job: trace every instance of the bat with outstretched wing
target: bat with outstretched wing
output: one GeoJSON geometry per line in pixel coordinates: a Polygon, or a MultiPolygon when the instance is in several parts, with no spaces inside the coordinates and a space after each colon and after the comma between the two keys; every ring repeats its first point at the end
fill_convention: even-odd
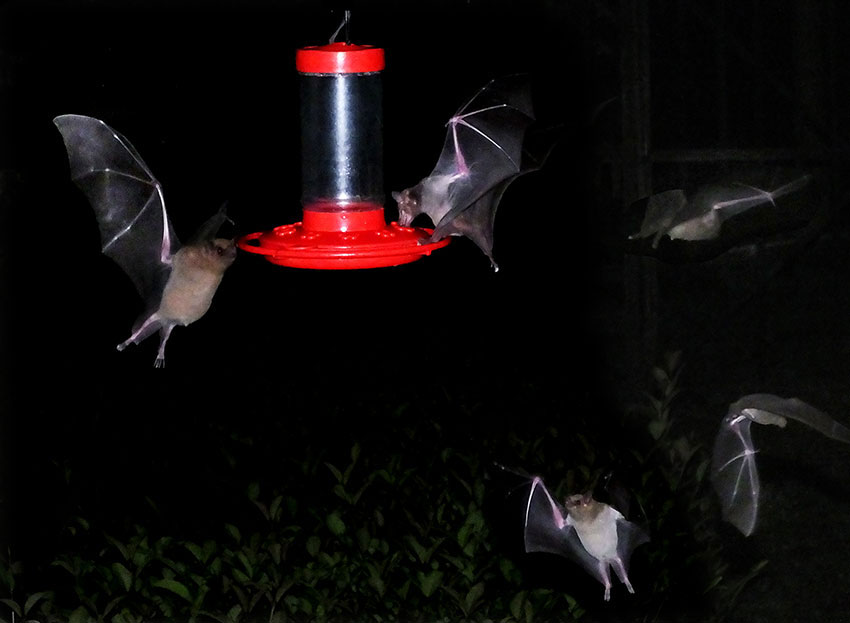
{"type": "Polygon", "coordinates": [[[116,347],[121,350],[131,343],[137,344],[156,332],[161,332],[155,367],[164,367],[166,342],[175,326],[191,324],[205,314],[226,270],[237,256],[234,241],[214,237],[227,217],[223,206],[204,224],[187,245],[180,245],[166,211],[162,187],[131,143],[101,120],[83,115],[62,115],[53,119],[65,143],[72,181],[83,191],[95,213],[101,234],[102,251],[119,265],[132,281],[145,304],[145,309],[135,324],[131,336],[116,347]]]}
{"type": "Polygon", "coordinates": [[[738,182],[704,185],[689,197],[682,189],[668,190],[651,195],[648,199],[644,218],[639,231],[628,237],[632,240],[652,237],[652,248],[656,249],[662,237],[666,236],[673,240],[696,241],[712,240],[720,236],[722,224],[731,217],[765,204],[776,205],[776,199],[800,190],[809,184],[813,176],[805,174],[772,190],[766,190],[750,185],[738,182]]]}
{"type": "Polygon", "coordinates": [[[632,551],[640,545],[649,541],[649,536],[643,528],[625,518],[623,514],[612,506],[595,500],[589,493],[568,496],[563,506],[555,500],[540,477],[533,476],[525,508],[524,538],[525,552],[547,552],[565,557],[577,563],[604,586],[604,601],[610,600],[611,582],[609,569],[613,568],[616,575],[630,593],[635,593],[627,573],[632,551]]]}
{"type": "Polygon", "coordinates": [[[711,479],[720,500],[723,518],[747,536],[753,534],[758,516],[760,489],[760,483],[756,463],[756,451],[750,431],[752,422],[785,428],[788,419],[799,421],[828,437],[850,444],[850,430],[823,412],[796,398],[784,398],[770,394],[752,394],[743,397],[730,405],[728,413],[724,418],[714,444],[711,471],[711,479]]]}
{"type": "Polygon", "coordinates": [[[528,76],[514,75],[491,80],[457,111],[447,124],[448,130],[443,149],[434,170],[415,186],[392,194],[398,205],[400,225],[407,226],[420,214],[427,214],[435,228],[430,238],[422,243],[432,243],[449,236],[464,236],[472,240],[489,258],[494,269],[499,270],[492,253],[495,214],[504,192],[517,177],[540,168],[555,144],[555,132],[538,131],[534,137],[527,136],[527,131],[534,120],[528,76]]]}

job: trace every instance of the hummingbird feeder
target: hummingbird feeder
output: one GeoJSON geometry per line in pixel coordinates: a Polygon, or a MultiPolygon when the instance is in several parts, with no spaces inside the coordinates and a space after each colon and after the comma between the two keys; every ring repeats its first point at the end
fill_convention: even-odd
{"type": "Polygon", "coordinates": [[[385,223],[384,211],[381,71],[385,66],[384,49],[372,46],[337,42],[302,48],[296,51],[296,67],[300,77],[302,165],[302,221],[243,236],[237,243],[242,250],[261,255],[274,264],[298,268],[331,269],[375,268],[412,262],[449,243],[449,237],[433,243],[427,242],[433,230],[401,226],[397,222],[385,223]]]}

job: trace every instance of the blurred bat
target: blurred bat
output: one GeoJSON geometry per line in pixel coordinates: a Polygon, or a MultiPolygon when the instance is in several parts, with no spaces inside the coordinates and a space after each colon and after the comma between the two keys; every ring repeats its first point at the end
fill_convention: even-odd
{"type": "Polygon", "coordinates": [[[751,422],[774,425],[784,428],[788,419],[800,421],[826,436],[850,444],[850,430],[822,412],[796,398],[785,399],[771,394],[751,394],[743,397],[730,405],[728,413],[723,420],[714,445],[711,470],[711,479],[721,502],[723,518],[737,528],[746,536],[753,534],[758,513],[760,484],[755,459],[756,450],[751,439],[750,428],[751,422]]]}
{"type": "Polygon", "coordinates": [[[622,513],[610,505],[594,500],[590,493],[567,496],[564,506],[555,501],[540,477],[534,476],[532,480],[525,511],[524,539],[526,552],[547,552],[563,556],[576,562],[604,585],[604,600],[609,601],[611,585],[609,566],[613,568],[616,575],[631,593],[635,593],[627,573],[632,550],[649,540],[648,534],[638,525],[627,520],[622,513]]]}
{"type": "Polygon", "coordinates": [[[811,181],[813,176],[806,174],[772,191],[766,191],[756,187],[736,182],[703,186],[690,198],[680,189],[664,191],[649,197],[644,218],[639,231],[629,237],[630,240],[653,237],[652,247],[657,248],[661,238],[665,235],[674,240],[695,241],[716,239],[720,234],[722,223],[729,218],[763,204],[775,204],[775,200],[784,195],[800,190],[811,181]]]}
{"type": "Polygon", "coordinates": [[[174,327],[193,323],[206,313],[225,271],[236,258],[236,248],[233,240],[214,238],[226,218],[224,206],[203,225],[187,245],[181,247],[166,212],[162,188],[140,156],[128,140],[100,120],[81,115],[60,115],[53,120],[62,135],[69,159],[71,178],[87,197],[99,224],[103,253],[110,257],[127,273],[145,303],[145,310],[136,322],[129,338],[116,347],[121,350],[131,343],[138,344],[159,329],[160,341],[155,367],[164,367],[164,347],[174,327]]]}
{"type": "Polygon", "coordinates": [[[391,195],[398,205],[400,225],[407,226],[420,214],[427,214],[436,228],[426,243],[435,242],[447,236],[465,236],[473,241],[488,257],[494,270],[499,270],[492,253],[495,214],[502,196],[511,182],[521,175],[540,168],[554,145],[553,135],[541,133],[542,140],[526,141],[526,131],[534,119],[529,85],[527,76],[515,75],[492,80],[475,94],[447,123],[448,131],[443,150],[433,171],[415,186],[391,195]]]}

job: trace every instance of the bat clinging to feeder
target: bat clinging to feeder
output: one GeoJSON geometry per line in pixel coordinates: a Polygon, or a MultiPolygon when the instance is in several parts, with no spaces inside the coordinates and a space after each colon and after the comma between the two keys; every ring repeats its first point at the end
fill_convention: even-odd
{"type": "Polygon", "coordinates": [[[736,527],[746,536],[753,534],[758,514],[760,485],[755,458],[756,451],[750,433],[750,423],[769,424],[784,428],[788,419],[800,421],[826,436],[850,444],[850,430],[826,414],[796,398],[785,399],[771,394],[751,394],[743,397],[730,405],[728,413],[724,418],[715,442],[712,460],[711,479],[720,500],[724,519],[736,527]]]}
{"type": "Polygon", "coordinates": [[[159,329],[160,341],[155,367],[164,367],[164,348],[174,326],[191,324],[206,313],[225,271],[237,257],[234,241],[214,237],[227,218],[223,207],[200,228],[189,244],[180,247],[165,209],[162,187],[129,141],[99,119],[78,115],[63,115],[55,118],[54,122],[62,135],[69,159],[71,178],[87,197],[99,224],[103,252],[115,261],[129,276],[145,303],[145,310],[137,321],[129,338],[117,347],[120,351],[131,343],[138,344],[159,329]]]}
{"type": "Polygon", "coordinates": [[[488,256],[494,269],[499,270],[492,253],[494,219],[501,197],[511,182],[521,175],[540,168],[553,143],[537,146],[526,143],[526,130],[534,120],[528,79],[523,76],[508,76],[491,81],[477,92],[448,122],[448,131],[443,150],[433,171],[415,186],[392,194],[398,205],[400,225],[407,226],[420,214],[425,213],[436,227],[428,242],[432,243],[451,235],[461,235],[470,238],[488,256]]]}
{"type": "Polygon", "coordinates": [[[638,525],[629,521],[616,508],[593,499],[589,493],[568,496],[563,506],[554,500],[540,477],[533,477],[526,506],[524,536],[526,552],[547,552],[563,556],[578,563],[604,586],[604,600],[609,601],[611,584],[609,567],[613,567],[615,574],[631,593],[635,593],[627,574],[632,551],[638,546],[648,541],[649,537],[638,525]]]}
{"type": "Polygon", "coordinates": [[[810,182],[811,175],[804,175],[771,191],[736,182],[725,184],[705,185],[689,198],[682,189],[664,191],[649,197],[644,218],[639,232],[631,235],[630,239],[653,237],[652,247],[657,249],[660,239],[665,235],[674,240],[697,241],[716,239],[720,234],[722,223],[731,217],[764,204],[775,204],[776,199],[799,190],[810,182]]]}

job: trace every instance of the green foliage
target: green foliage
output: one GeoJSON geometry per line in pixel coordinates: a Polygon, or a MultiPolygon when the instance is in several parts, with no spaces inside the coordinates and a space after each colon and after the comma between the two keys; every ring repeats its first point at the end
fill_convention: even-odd
{"type": "MultiPolygon", "coordinates": [[[[479,459],[446,447],[433,456],[421,441],[422,427],[407,430],[400,446],[390,450],[353,443],[344,456],[329,457],[322,451],[292,469],[286,489],[267,487],[254,480],[246,484],[243,505],[256,511],[237,522],[222,522],[219,533],[206,540],[181,539],[155,532],[154,522],[136,521],[124,535],[106,534],[87,521],[76,517],[67,527],[68,547],[52,561],[51,569],[59,573],[57,594],[31,593],[23,606],[9,598],[2,602],[18,617],[35,612],[40,623],[71,621],[130,623],[153,619],[239,623],[245,621],[346,621],[363,619],[366,612],[373,621],[499,620],[504,622],[579,618],[583,612],[575,600],[550,590],[528,590],[522,587],[523,578],[509,558],[494,549],[484,511],[486,472],[479,459]]],[[[3,570],[4,590],[10,595],[21,569],[18,565],[3,570]]]]}
{"type": "MultiPolygon", "coordinates": [[[[742,587],[760,573],[764,562],[742,570],[731,569],[716,526],[718,513],[708,482],[709,451],[680,420],[681,359],[673,353],[652,371],[653,387],[645,402],[624,418],[604,417],[591,408],[575,407],[564,417],[563,406],[542,405],[536,422],[502,431],[475,426],[475,408],[447,394],[445,405],[460,404],[458,417],[430,417],[436,405],[395,405],[385,411],[388,434],[353,433],[344,445],[290,445],[287,452],[271,441],[265,457],[257,437],[222,431],[221,502],[214,500],[214,521],[183,529],[180,520],[170,525],[150,498],[145,512],[108,523],[79,505],[67,522],[63,545],[49,563],[25,566],[8,555],[0,559],[0,621],[140,623],[151,620],[229,623],[311,621],[484,621],[513,622],[593,620],[593,608],[618,608],[624,620],[651,620],[685,602],[718,604],[705,619],[718,618],[730,610],[742,587]],[[600,589],[587,596],[573,595],[572,584],[559,578],[584,573],[569,561],[536,559],[508,550],[499,539],[490,503],[494,485],[485,476],[495,457],[543,475],[557,496],[589,489],[611,468],[630,477],[629,486],[652,541],[635,551],[631,574],[638,594],[602,606],[600,589]],[[550,574],[536,573],[539,560],[556,570],[550,574]],[[449,435],[439,421],[449,422],[454,428],[449,435]]],[[[515,398],[517,406],[534,403],[533,388],[523,387],[515,398]]],[[[285,431],[294,439],[310,439],[309,431],[285,431]]],[[[73,470],[64,464],[66,483],[73,484],[73,470]]],[[[508,531],[521,534],[521,525],[508,525],[508,531]]]]}

